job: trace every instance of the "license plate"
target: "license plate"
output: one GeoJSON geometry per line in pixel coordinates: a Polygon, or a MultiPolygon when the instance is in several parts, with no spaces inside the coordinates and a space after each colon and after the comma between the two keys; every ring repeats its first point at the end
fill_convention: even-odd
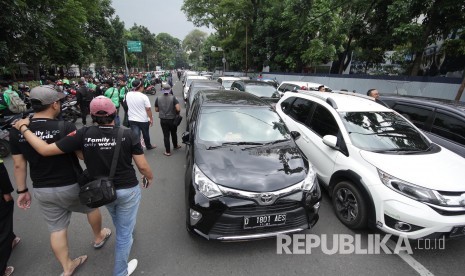
{"type": "Polygon", "coordinates": [[[286,223],[286,214],[274,214],[270,215],[254,216],[248,217],[244,217],[244,228],[246,229],[250,228],[267,227],[273,226],[282,225],[286,223]]]}
{"type": "Polygon", "coordinates": [[[457,226],[453,227],[453,228],[450,233],[450,237],[453,238],[451,237],[456,237],[465,236],[465,226],[457,226]]]}

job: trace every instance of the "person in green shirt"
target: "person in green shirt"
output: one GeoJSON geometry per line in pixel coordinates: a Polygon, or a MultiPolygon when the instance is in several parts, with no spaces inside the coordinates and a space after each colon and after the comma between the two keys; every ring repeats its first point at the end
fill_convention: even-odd
{"type": "Polygon", "coordinates": [[[117,87],[114,87],[114,84],[112,80],[107,80],[105,83],[105,89],[104,96],[110,99],[111,99],[117,110],[117,113],[115,119],[115,124],[116,126],[120,126],[119,110],[120,102],[120,96],[119,91],[117,87]]]}

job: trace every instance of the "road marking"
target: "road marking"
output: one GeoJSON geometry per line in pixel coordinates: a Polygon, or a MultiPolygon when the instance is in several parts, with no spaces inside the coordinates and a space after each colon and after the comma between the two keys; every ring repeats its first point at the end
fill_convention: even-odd
{"type": "MultiPolygon", "coordinates": [[[[413,256],[408,254],[404,251],[399,251],[399,253],[398,254],[394,253],[395,254],[397,255],[416,271],[417,271],[419,275],[424,276],[434,276],[434,274],[429,271],[429,270],[416,260],[412,257],[413,256]]],[[[393,253],[396,247],[396,243],[394,241],[390,240],[389,240],[386,244],[393,253]]]]}

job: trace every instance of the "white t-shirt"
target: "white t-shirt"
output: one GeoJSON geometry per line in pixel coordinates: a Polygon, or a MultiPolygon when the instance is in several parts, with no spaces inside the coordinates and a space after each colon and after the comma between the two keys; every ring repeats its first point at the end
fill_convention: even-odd
{"type": "Polygon", "coordinates": [[[146,95],[141,92],[135,92],[131,91],[127,93],[126,98],[127,103],[128,107],[128,121],[144,122],[148,122],[149,120],[146,109],[151,107],[149,99],[146,95]]]}

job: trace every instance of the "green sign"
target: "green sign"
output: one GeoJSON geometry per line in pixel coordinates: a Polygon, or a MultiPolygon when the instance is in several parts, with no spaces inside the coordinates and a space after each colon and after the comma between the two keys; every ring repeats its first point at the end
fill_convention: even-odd
{"type": "Polygon", "coordinates": [[[141,41],[127,41],[127,45],[128,51],[129,53],[134,52],[142,52],[142,46],[141,41]]]}

